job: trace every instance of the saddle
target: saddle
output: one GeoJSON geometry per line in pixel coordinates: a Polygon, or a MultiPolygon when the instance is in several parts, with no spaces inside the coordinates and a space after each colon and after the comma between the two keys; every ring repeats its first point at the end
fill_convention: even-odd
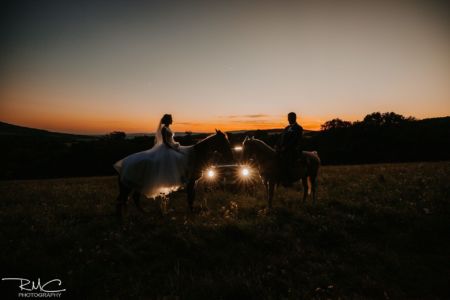
{"type": "Polygon", "coordinates": [[[299,180],[299,175],[306,173],[311,166],[312,160],[314,156],[318,156],[316,151],[302,151],[298,150],[292,155],[294,153],[290,153],[290,157],[284,157],[282,152],[278,152],[278,157],[280,169],[280,177],[282,185],[287,187],[292,186],[295,181],[299,180]]]}

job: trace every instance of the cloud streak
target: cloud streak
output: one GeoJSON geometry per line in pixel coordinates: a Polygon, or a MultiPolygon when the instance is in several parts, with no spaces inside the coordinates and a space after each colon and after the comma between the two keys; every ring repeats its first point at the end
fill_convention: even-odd
{"type": "Polygon", "coordinates": [[[270,117],[269,115],[265,114],[248,114],[244,115],[234,115],[220,116],[220,118],[227,119],[253,119],[266,118],[270,117]]]}

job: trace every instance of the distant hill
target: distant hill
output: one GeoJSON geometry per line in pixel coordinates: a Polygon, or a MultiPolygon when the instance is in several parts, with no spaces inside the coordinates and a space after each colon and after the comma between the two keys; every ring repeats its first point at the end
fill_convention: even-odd
{"type": "Polygon", "coordinates": [[[21,126],[11,124],[3,122],[0,122],[0,136],[20,136],[27,137],[25,136],[36,137],[44,137],[57,138],[71,140],[91,140],[99,138],[98,136],[90,135],[82,135],[63,133],[49,131],[41,129],[38,129],[21,126]]]}
{"type": "MultiPolygon", "coordinates": [[[[60,133],[14,125],[0,122],[0,154],[3,164],[0,170],[0,180],[13,179],[48,178],[112,175],[117,173],[112,166],[116,161],[133,153],[149,149],[154,145],[154,137],[150,134],[144,136],[127,134],[127,138],[122,134],[108,134],[95,136],[60,133]]],[[[406,120],[393,124],[373,123],[365,121],[355,122],[348,127],[317,131],[305,131],[302,143],[303,150],[313,150],[318,152],[323,165],[426,161],[443,161],[450,160],[450,117],[419,120],[406,120]]],[[[231,131],[228,136],[231,146],[239,145],[248,136],[253,136],[274,147],[279,141],[279,134],[283,129],[271,129],[267,130],[253,130],[231,131]]],[[[196,133],[188,134],[177,133],[175,139],[183,145],[191,145],[208,136],[208,133],[200,134],[196,133]]]]}
{"type": "MultiPolygon", "coordinates": [[[[90,140],[99,138],[104,135],[88,135],[72,134],[56,132],[40,129],[27,127],[11,124],[4,122],[0,122],[0,136],[22,136],[45,137],[61,138],[65,139],[76,140],[90,140]]],[[[252,130],[243,130],[225,131],[228,133],[239,135],[247,135],[251,136],[260,133],[264,133],[269,135],[280,134],[283,130],[283,128],[273,128],[275,129],[252,130]]],[[[147,133],[137,132],[139,133],[126,133],[127,139],[131,139],[137,137],[153,137],[155,133],[151,132],[147,133]]],[[[201,136],[213,133],[211,132],[191,132],[190,135],[195,136],[199,135],[201,136]]],[[[185,132],[176,132],[174,136],[181,137],[185,136],[189,133],[185,132]]],[[[316,131],[304,130],[304,134],[308,135],[316,133],[316,131]]],[[[109,133],[105,133],[106,136],[109,133]]]]}

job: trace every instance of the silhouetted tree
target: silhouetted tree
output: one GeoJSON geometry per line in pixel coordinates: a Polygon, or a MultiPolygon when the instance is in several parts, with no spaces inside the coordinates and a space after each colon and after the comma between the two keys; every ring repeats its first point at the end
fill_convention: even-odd
{"type": "Polygon", "coordinates": [[[383,113],[382,118],[383,116],[383,125],[397,125],[402,123],[406,120],[404,116],[397,114],[393,112],[385,112],[387,113],[383,113]]]}
{"type": "Polygon", "coordinates": [[[380,112],[376,112],[365,116],[363,121],[362,124],[370,126],[377,126],[375,127],[384,126],[388,126],[401,124],[407,121],[412,121],[416,119],[412,117],[406,118],[402,115],[391,112],[382,113],[382,115],[380,112]]]}
{"type": "Polygon", "coordinates": [[[126,138],[126,133],[124,132],[119,131],[116,131],[109,133],[107,136],[108,139],[113,140],[125,140],[126,138]]]}
{"type": "Polygon", "coordinates": [[[383,122],[383,118],[381,113],[379,112],[375,112],[365,116],[362,123],[365,125],[374,126],[381,126],[383,122]]]}
{"type": "Polygon", "coordinates": [[[329,121],[328,121],[321,125],[321,129],[322,131],[326,131],[343,128],[348,128],[352,126],[352,124],[351,122],[342,120],[338,118],[336,118],[329,121]]]}

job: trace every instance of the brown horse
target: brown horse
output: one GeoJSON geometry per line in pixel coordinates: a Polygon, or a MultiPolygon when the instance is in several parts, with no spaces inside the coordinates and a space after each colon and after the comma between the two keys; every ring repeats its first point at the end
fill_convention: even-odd
{"type": "MultiPolygon", "coordinates": [[[[187,201],[190,211],[192,212],[194,208],[193,204],[195,199],[195,189],[197,180],[201,177],[203,169],[204,169],[212,154],[216,151],[222,154],[225,159],[232,161],[233,157],[230,144],[226,135],[218,129],[216,133],[202,140],[193,146],[189,160],[189,164],[188,179],[185,188],[187,192],[187,201]]],[[[128,199],[132,196],[136,206],[140,212],[145,212],[140,205],[141,191],[135,187],[129,186],[122,182],[119,175],[119,195],[117,199],[116,212],[119,218],[121,220],[123,212],[126,208],[128,199]]]]}
{"type": "MultiPolygon", "coordinates": [[[[266,188],[268,205],[271,209],[275,186],[281,183],[283,176],[282,177],[283,168],[278,155],[274,149],[262,141],[257,139],[246,137],[243,143],[243,158],[246,160],[253,158],[259,171],[261,177],[266,188]]],[[[306,201],[308,194],[312,193],[313,201],[316,201],[317,195],[317,178],[320,165],[320,159],[316,152],[302,151],[302,157],[291,163],[295,164],[293,181],[302,180],[303,188],[304,192],[303,197],[303,201],[306,201]]]]}

